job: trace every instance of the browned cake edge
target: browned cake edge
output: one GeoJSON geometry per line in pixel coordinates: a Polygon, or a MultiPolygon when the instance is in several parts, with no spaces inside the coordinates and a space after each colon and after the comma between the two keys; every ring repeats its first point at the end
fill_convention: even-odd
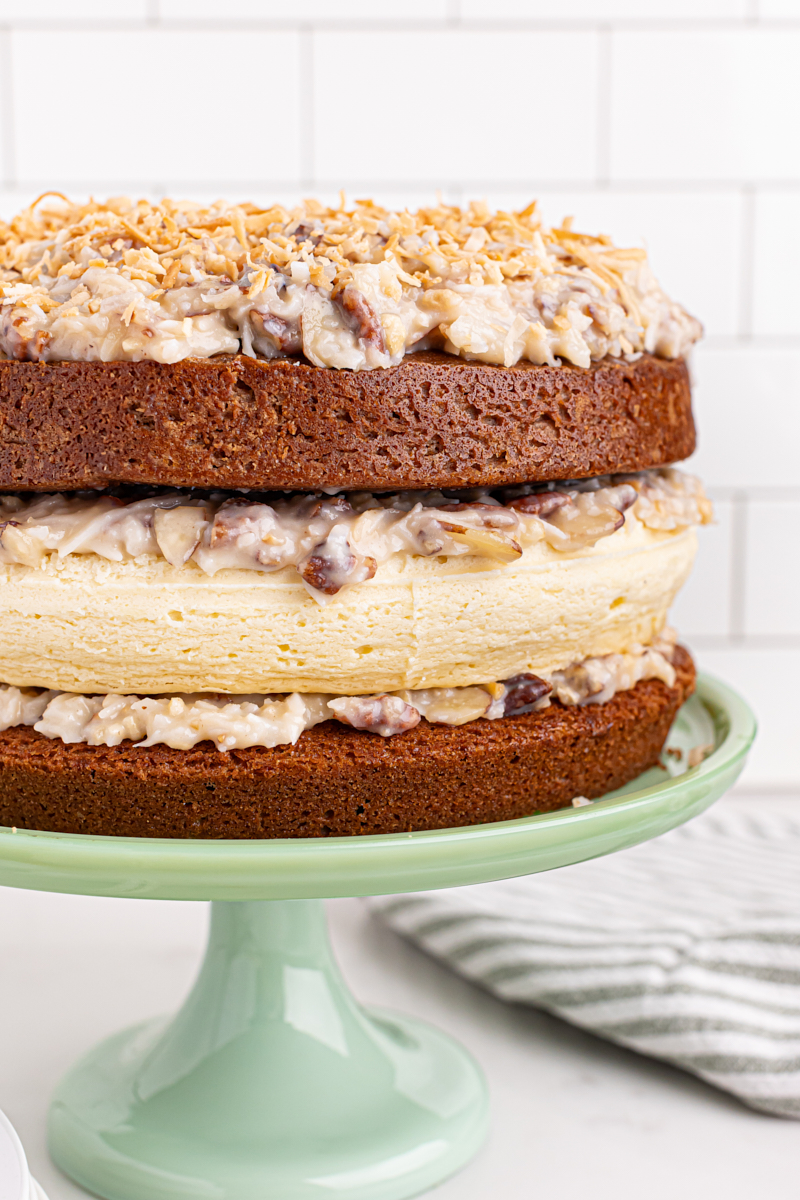
{"type": "Polygon", "coordinates": [[[152,362],[0,362],[0,490],[65,490],[128,483],[227,488],[250,487],[285,489],[457,487],[565,479],[641,469],[680,461],[696,448],[686,363],[644,355],[632,363],[608,358],[583,369],[568,365],[553,367],[522,363],[509,368],[469,362],[439,353],[419,353],[390,369],[353,372],[316,367],[293,360],[259,361],[241,355],[187,360],[169,365],[152,362]]]}
{"type": "Polygon", "coordinates": [[[565,806],[577,795],[595,798],[629,781],[656,763],[678,708],[695,688],[695,668],[689,653],[680,647],[675,656],[677,679],[673,689],[656,680],[643,681],[604,704],[565,708],[557,703],[540,712],[451,727],[422,723],[409,732],[385,740],[329,721],[302,734],[296,745],[217,752],[209,742],[186,752],[166,747],[68,745],[21,726],[0,733],[0,826],[103,835],[191,838],[274,838],[386,833],[459,826],[512,819],[565,806]]]}

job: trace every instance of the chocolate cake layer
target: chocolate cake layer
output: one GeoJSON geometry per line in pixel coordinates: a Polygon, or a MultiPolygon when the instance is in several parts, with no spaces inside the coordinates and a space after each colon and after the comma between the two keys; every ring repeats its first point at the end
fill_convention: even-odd
{"type": "Polygon", "coordinates": [[[242,356],[190,359],[169,365],[153,362],[0,362],[0,490],[61,490],[105,487],[120,482],[190,487],[312,489],[325,488],[371,489],[458,487],[579,478],[648,468],[682,460],[696,448],[686,363],[644,355],[632,363],[606,358],[585,369],[567,365],[553,367],[522,363],[508,368],[468,362],[440,353],[411,354],[397,367],[354,372],[317,367],[291,359],[265,361],[242,356]]]}
{"type": "Polygon", "coordinates": [[[577,795],[595,798],[626,783],[656,763],[676,711],[694,689],[695,667],[687,651],[677,648],[674,659],[678,679],[673,689],[656,680],[645,681],[603,704],[564,708],[556,702],[544,711],[451,727],[422,723],[406,733],[385,740],[329,721],[302,734],[295,745],[218,752],[209,742],[185,752],[160,745],[145,748],[126,743],[113,747],[68,744],[42,736],[29,727],[14,727],[0,734],[0,824],[22,828],[103,835],[191,838],[277,838],[384,833],[459,826],[512,819],[565,806],[577,795]]]}

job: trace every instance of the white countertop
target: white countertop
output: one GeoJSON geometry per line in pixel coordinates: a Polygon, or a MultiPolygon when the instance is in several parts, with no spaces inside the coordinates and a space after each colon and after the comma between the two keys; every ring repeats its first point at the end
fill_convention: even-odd
{"type": "MultiPolygon", "coordinates": [[[[426,1018],[457,1036],[480,1061],[489,1079],[493,1104],[493,1129],[486,1147],[466,1170],[436,1191],[437,1200],[531,1200],[532,1196],[556,1195],[560,1200],[621,1200],[642,1196],[650,1200],[795,1200],[799,1196],[800,1122],[759,1115],[685,1073],[613,1046],[542,1013],[504,1005],[461,980],[376,923],[358,900],[329,902],[333,940],[342,968],[357,997],[426,1018]]],[[[20,1133],[33,1172],[53,1200],[83,1200],[88,1195],[60,1174],[48,1159],[44,1141],[45,1116],[51,1091],[62,1073],[94,1042],[126,1025],[178,1006],[190,985],[203,948],[206,905],[48,895],[0,889],[0,1103],[20,1133]]],[[[800,799],[737,799],[722,800],[725,805],[800,808],[800,799]]]]}

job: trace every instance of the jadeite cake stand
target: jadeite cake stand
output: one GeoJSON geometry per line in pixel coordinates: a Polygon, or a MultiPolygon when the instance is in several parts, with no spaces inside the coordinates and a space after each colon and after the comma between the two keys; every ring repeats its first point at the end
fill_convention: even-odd
{"type": "Polygon", "coordinates": [[[753,716],[732,689],[701,676],[697,694],[681,708],[668,743],[683,750],[712,743],[715,749],[694,769],[667,756],[668,772],[654,768],[626,787],[591,805],[500,823],[401,835],[248,841],[109,838],[0,829],[0,884],[25,888],[94,895],[213,901],[209,946],[195,985],[178,1016],[141,1024],[102,1043],[79,1062],[59,1085],[49,1114],[50,1149],[55,1162],[85,1189],[112,1200],[396,1200],[426,1191],[460,1168],[478,1149],[487,1129],[488,1101],[482,1073],[470,1056],[448,1036],[414,1019],[361,1007],[350,994],[332,957],[320,898],[371,895],[458,886],[544,871],[620,850],[663,833],[705,809],[735,781],[755,732],[753,716]]]}

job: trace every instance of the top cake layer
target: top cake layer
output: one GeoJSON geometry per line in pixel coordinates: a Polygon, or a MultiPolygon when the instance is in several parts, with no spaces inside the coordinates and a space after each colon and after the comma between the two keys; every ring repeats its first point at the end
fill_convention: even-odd
{"type": "Polygon", "coordinates": [[[633,362],[609,358],[584,369],[565,364],[557,367],[520,363],[510,368],[466,362],[441,353],[420,351],[388,370],[341,372],[293,360],[256,361],[241,354],[173,363],[40,363],[0,361],[0,491],[59,491],[133,484],[226,489],[329,490],[481,487],[585,478],[662,466],[687,458],[696,446],[686,363],[643,354],[633,362]]]}
{"type": "Polygon", "coordinates": [[[334,210],[309,200],[295,209],[162,202],[158,205],[121,199],[78,206],[52,193],[0,227],[0,353],[11,359],[42,361],[145,361],[172,364],[184,359],[239,354],[265,359],[301,355],[316,367],[355,370],[397,366],[409,352],[433,348],[461,358],[509,367],[523,361],[555,367],[560,361],[584,368],[607,357],[632,359],[642,353],[673,359],[681,357],[702,332],[699,323],[665,295],[652,275],[643,249],[616,249],[607,238],[575,233],[568,221],[553,230],[542,225],[535,204],[518,213],[491,212],[484,204],[392,213],[367,201],[334,210]]]}

